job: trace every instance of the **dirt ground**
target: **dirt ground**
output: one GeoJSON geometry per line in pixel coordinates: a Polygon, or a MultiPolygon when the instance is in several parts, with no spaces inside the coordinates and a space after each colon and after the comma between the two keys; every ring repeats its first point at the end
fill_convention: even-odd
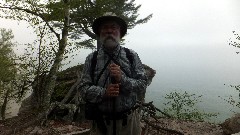
{"type": "MultiPolygon", "coordinates": [[[[37,123],[30,125],[27,127],[21,128],[22,125],[24,121],[33,119],[35,117],[33,116],[29,117],[24,119],[27,119],[20,122],[18,122],[20,118],[12,118],[4,121],[0,121],[0,135],[13,135],[11,134],[20,135],[73,135],[88,135],[90,130],[91,125],[89,121],[86,121],[80,124],[72,122],[71,123],[67,122],[60,121],[50,120],[45,123],[46,126],[38,126],[42,124],[37,123]]],[[[145,130],[145,135],[164,135],[168,134],[170,135],[175,133],[170,132],[166,132],[162,130],[155,130],[157,129],[153,127],[158,126],[162,128],[174,130],[180,132],[185,135],[224,135],[223,131],[220,125],[217,125],[205,122],[183,121],[174,119],[170,119],[162,118],[157,120],[159,121],[157,122],[153,120],[149,122],[154,126],[150,126],[147,124],[143,122],[144,127],[149,130],[145,130]]]]}

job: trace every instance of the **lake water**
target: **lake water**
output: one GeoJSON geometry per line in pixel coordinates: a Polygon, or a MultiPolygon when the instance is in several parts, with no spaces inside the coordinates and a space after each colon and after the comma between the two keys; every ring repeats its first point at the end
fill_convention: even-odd
{"type": "Polygon", "coordinates": [[[200,97],[199,99],[203,102],[198,103],[196,106],[198,110],[203,111],[207,113],[219,113],[217,117],[213,117],[210,121],[211,122],[218,122],[216,123],[222,122],[226,119],[231,117],[234,113],[233,111],[238,112],[240,112],[240,108],[234,107],[225,101],[223,100],[228,98],[231,94],[235,100],[236,98],[236,101],[239,101],[238,93],[232,88],[223,85],[221,89],[221,87],[217,87],[212,89],[206,89],[208,88],[202,89],[197,88],[189,89],[189,87],[182,88],[184,87],[179,88],[175,87],[170,88],[164,88],[160,86],[158,87],[154,87],[154,83],[153,81],[153,85],[149,86],[146,93],[146,102],[148,102],[152,101],[155,106],[161,110],[165,109],[164,102],[165,104],[168,100],[164,99],[165,95],[175,91],[182,93],[186,91],[187,93],[191,94],[195,94],[199,96],[202,95],[201,99],[200,97]]]}
{"type": "MultiPolygon", "coordinates": [[[[149,52],[155,52],[151,54],[151,60],[147,61],[147,65],[151,65],[152,68],[156,70],[157,73],[153,80],[152,84],[148,88],[146,95],[146,101],[153,101],[156,106],[163,109],[163,105],[166,101],[165,102],[164,96],[169,93],[174,91],[181,92],[187,91],[189,94],[193,94],[202,95],[201,102],[198,106],[199,110],[203,110],[206,112],[212,112],[219,113],[219,116],[211,121],[222,122],[227,118],[232,117],[234,111],[240,112],[240,109],[234,107],[227,103],[224,99],[228,99],[231,94],[236,101],[239,101],[238,92],[233,88],[229,87],[229,85],[240,85],[240,56],[235,53],[233,48],[226,46],[226,48],[213,48],[209,47],[208,49],[200,47],[192,48],[180,48],[169,49],[168,47],[162,48],[158,50],[152,50],[149,52]]],[[[142,59],[145,60],[146,56],[142,59]]]]}
{"type": "Polygon", "coordinates": [[[199,110],[203,110],[206,112],[214,112],[219,113],[218,118],[211,121],[221,122],[233,115],[232,110],[240,112],[240,109],[233,107],[222,99],[227,99],[231,94],[239,102],[238,92],[228,85],[240,85],[240,55],[235,53],[240,49],[228,45],[228,41],[225,39],[220,39],[218,40],[211,40],[211,43],[201,43],[201,42],[193,44],[189,43],[180,44],[172,43],[165,43],[145,42],[143,43],[139,41],[136,45],[130,45],[126,47],[132,48],[138,53],[143,63],[151,67],[156,70],[156,75],[153,80],[147,91],[146,96],[146,101],[153,101],[155,105],[161,109],[166,101],[164,100],[165,95],[173,91],[182,92],[186,91],[190,94],[202,95],[201,102],[198,106],[199,110]]]}

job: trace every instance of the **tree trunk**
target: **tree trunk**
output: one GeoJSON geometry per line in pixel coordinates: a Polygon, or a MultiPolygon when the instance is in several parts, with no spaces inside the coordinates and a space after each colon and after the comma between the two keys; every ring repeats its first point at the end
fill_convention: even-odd
{"type": "Polygon", "coordinates": [[[5,115],[8,101],[9,93],[10,95],[10,91],[8,88],[4,98],[4,101],[1,107],[1,115],[3,121],[5,119],[5,115]]]}
{"type": "Polygon", "coordinates": [[[66,5],[65,12],[64,10],[65,14],[64,27],[62,31],[62,39],[59,40],[59,47],[57,52],[56,55],[54,62],[46,79],[47,81],[45,86],[45,90],[43,104],[43,108],[46,109],[49,107],[50,103],[51,95],[54,89],[56,81],[56,75],[59,69],[61,63],[63,59],[64,52],[67,45],[67,41],[68,31],[70,15],[69,11],[70,9],[69,0],[64,0],[64,4],[66,5]]]}

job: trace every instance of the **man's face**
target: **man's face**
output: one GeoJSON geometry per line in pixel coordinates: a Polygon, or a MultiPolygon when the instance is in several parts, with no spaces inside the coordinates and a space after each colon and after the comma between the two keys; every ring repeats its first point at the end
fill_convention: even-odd
{"type": "Polygon", "coordinates": [[[100,40],[102,44],[103,44],[106,49],[112,49],[116,47],[120,42],[120,27],[116,22],[110,21],[108,22],[106,22],[101,25],[100,30],[100,40]]]}

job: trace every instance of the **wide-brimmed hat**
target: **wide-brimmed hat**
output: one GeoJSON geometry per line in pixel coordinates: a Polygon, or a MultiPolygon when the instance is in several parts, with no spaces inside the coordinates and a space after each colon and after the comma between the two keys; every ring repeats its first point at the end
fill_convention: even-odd
{"type": "Polygon", "coordinates": [[[117,15],[111,12],[108,12],[106,13],[102,16],[98,18],[95,19],[92,25],[93,32],[97,35],[99,36],[100,35],[99,31],[99,27],[105,22],[109,21],[113,21],[119,24],[120,26],[121,38],[126,34],[127,30],[127,23],[121,18],[117,16],[115,16],[117,15]]]}

